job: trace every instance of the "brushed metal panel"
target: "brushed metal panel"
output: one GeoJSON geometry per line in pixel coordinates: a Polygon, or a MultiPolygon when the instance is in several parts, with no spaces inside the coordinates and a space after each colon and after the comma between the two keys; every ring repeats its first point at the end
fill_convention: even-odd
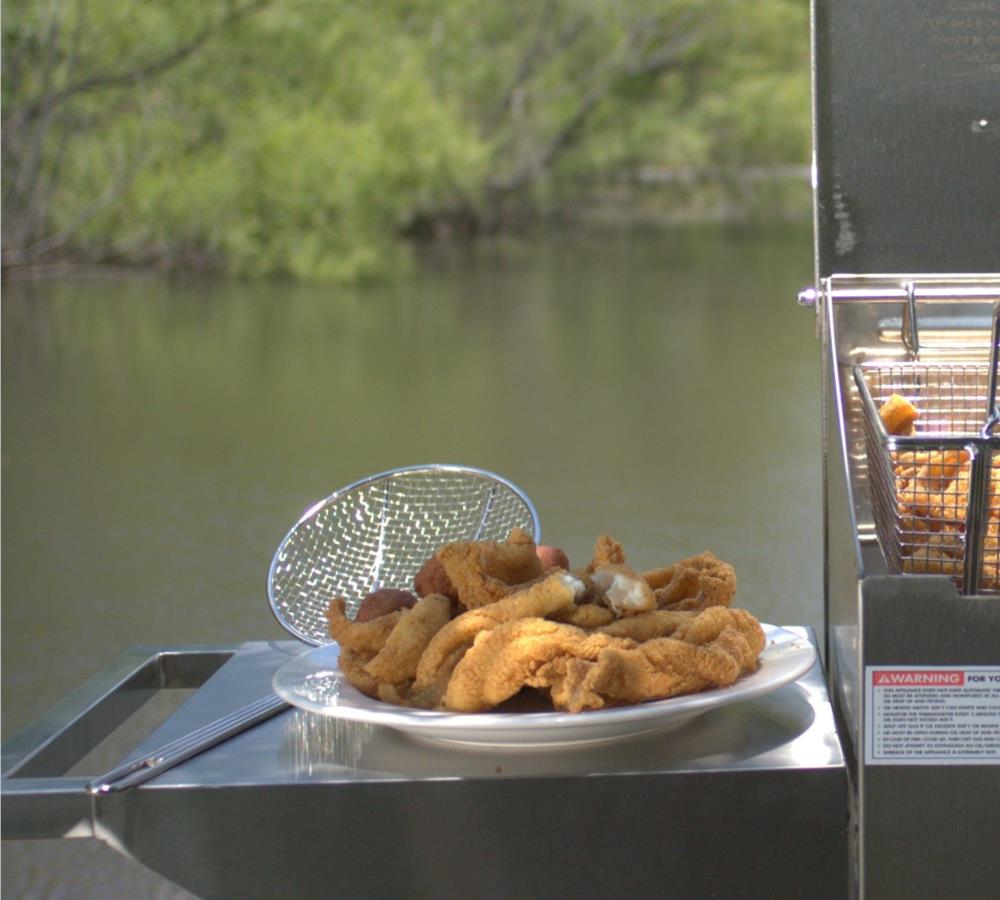
{"type": "MultiPolygon", "coordinates": [[[[1000,854],[996,853],[1000,824],[1000,765],[865,765],[861,781],[861,823],[864,896],[868,899],[956,897],[994,897],[1000,880],[1000,854]]],[[[1000,603],[996,597],[967,597],[958,595],[950,581],[940,576],[884,576],[863,581],[863,661],[865,665],[1000,665],[1000,603]]]]}
{"type": "Polygon", "coordinates": [[[841,0],[814,0],[814,127],[816,174],[817,263],[820,277],[838,273],[899,272],[984,272],[1000,270],[1000,22],[993,3],[941,3],[937,0],[854,3],[841,0]]]}

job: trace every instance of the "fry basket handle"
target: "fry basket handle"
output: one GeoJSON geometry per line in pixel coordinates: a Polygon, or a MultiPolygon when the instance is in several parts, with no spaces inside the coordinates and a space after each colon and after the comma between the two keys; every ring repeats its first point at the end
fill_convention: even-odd
{"type": "Polygon", "coordinates": [[[994,306],[989,379],[987,398],[987,422],[983,432],[985,436],[991,435],[996,424],[1000,417],[1000,407],[997,402],[998,367],[1000,364],[1000,302],[994,306]]]}
{"type": "Polygon", "coordinates": [[[916,288],[913,282],[906,282],[904,286],[906,291],[907,298],[903,311],[901,329],[901,336],[902,342],[907,351],[911,360],[919,360],[920,348],[917,309],[916,302],[916,288]]]}

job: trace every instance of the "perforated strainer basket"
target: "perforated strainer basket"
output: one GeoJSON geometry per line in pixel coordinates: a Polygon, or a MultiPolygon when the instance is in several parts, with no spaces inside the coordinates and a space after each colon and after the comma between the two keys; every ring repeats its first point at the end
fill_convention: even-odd
{"type": "Polygon", "coordinates": [[[351,616],[368,593],[381,587],[411,588],[414,575],[431,555],[445,543],[464,540],[501,540],[516,526],[540,540],[539,517],[532,503],[520,488],[495,473],[467,466],[430,464],[401,468],[373,475],[340,489],[305,512],[281,542],[270,564],[267,581],[268,600],[275,616],[285,629],[305,643],[318,645],[329,642],[325,612],[332,598],[344,597],[351,616]]]}

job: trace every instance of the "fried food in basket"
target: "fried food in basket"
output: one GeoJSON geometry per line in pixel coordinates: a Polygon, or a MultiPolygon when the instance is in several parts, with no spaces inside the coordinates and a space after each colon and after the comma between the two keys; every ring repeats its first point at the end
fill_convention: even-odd
{"type": "Polygon", "coordinates": [[[879,415],[888,433],[895,435],[908,435],[912,433],[916,421],[919,417],[919,410],[901,395],[893,393],[879,409],[879,415]]]}
{"type": "Polygon", "coordinates": [[[459,596],[458,605],[443,593],[427,593],[410,608],[394,609],[367,622],[348,619],[344,599],[333,600],[327,614],[331,635],[340,645],[340,667],[348,681],[364,693],[386,702],[418,708],[466,712],[490,710],[527,688],[548,694],[555,709],[576,713],[616,705],[638,703],[728,685],[755,668],[765,640],[759,622],[747,611],[728,608],[736,588],[733,568],[708,552],[641,575],[627,565],[622,544],[605,534],[597,540],[590,564],[573,572],[564,553],[542,554],[566,564],[544,569],[533,540],[518,528],[505,541],[446,544],[435,556],[459,596]]]}
{"type": "MultiPolygon", "coordinates": [[[[901,556],[900,567],[905,574],[941,574],[960,582],[964,575],[966,552],[966,524],[972,500],[970,496],[971,458],[969,451],[963,448],[944,448],[937,450],[895,450],[891,454],[895,484],[895,518],[901,556]]],[[[991,465],[987,498],[987,522],[980,587],[989,591],[1000,590],[1000,557],[990,542],[990,529],[1000,513],[1000,494],[997,490],[1000,456],[993,456],[991,465]]],[[[889,433],[904,435],[912,433],[912,424],[921,415],[918,409],[894,393],[878,411],[889,433]]]]}

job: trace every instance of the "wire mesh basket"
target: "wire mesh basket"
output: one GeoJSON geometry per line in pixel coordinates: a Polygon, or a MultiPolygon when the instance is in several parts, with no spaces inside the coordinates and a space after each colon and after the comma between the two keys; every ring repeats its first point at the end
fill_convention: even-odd
{"type": "Polygon", "coordinates": [[[503,540],[514,527],[521,527],[537,541],[541,535],[538,515],[532,502],[520,488],[493,472],[466,466],[432,464],[401,468],[373,475],[340,489],[305,512],[277,548],[268,571],[267,592],[271,609],[284,628],[300,639],[315,646],[329,641],[325,612],[332,598],[345,597],[348,613],[353,616],[365,595],[381,587],[409,587],[420,567],[445,543],[468,540],[503,540]]]}
{"type": "Polygon", "coordinates": [[[989,363],[906,362],[856,365],[854,375],[861,399],[869,482],[875,531],[890,571],[895,574],[936,574],[949,576],[963,594],[1000,594],[1000,455],[995,455],[1000,439],[992,434],[997,418],[996,400],[998,321],[995,313],[989,363]]]}

